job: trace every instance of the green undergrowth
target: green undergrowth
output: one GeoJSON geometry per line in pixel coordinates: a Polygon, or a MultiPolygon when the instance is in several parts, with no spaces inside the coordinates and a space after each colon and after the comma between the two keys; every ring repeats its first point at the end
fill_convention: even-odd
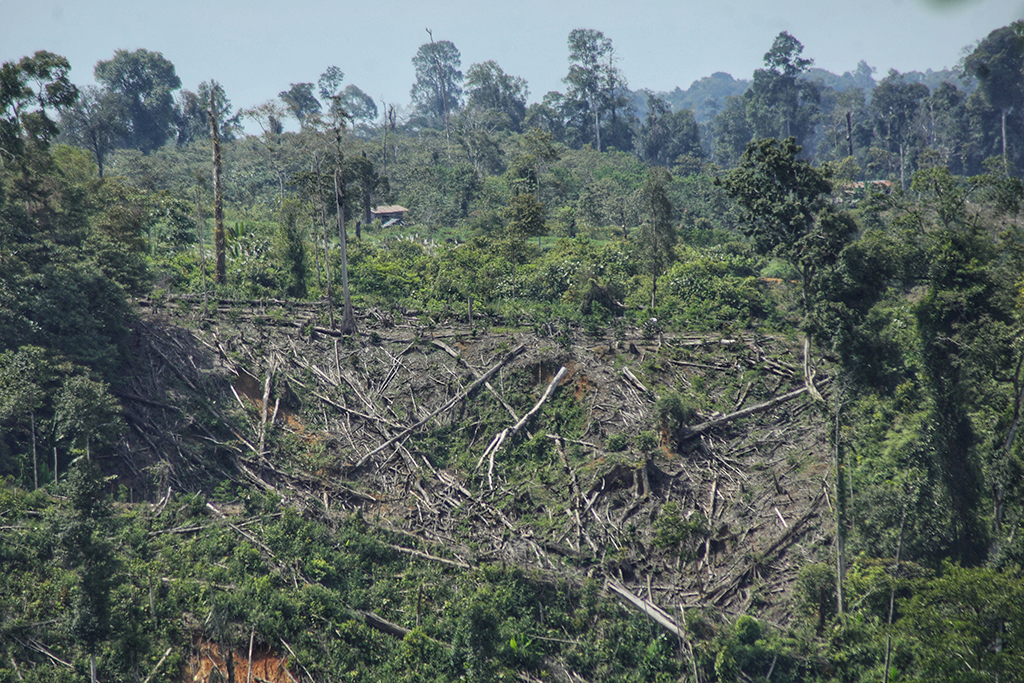
{"type": "MultiPolygon", "coordinates": [[[[1015,625],[1024,601],[1019,576],[1011,570],[963,569],[948,564],[937,573],[908,564],[894,583],[884,563],[862,558],[851,568],[848,599],[857,606],[843,622],[836,622],[829,568],[823,565],[805,568],[797,583],[798,622],[785,631],[746,615],[725,623],[712,611],[692,610],[676,615],[686,634],[681,641],[639,611],[626,609],[591,579],[569,580],[476,559],[467,570],[398,551],[399,546],[452,560],[444,546],[426,546],[388,531],[362,515],[300,514],[277,498],[237,487],[222,487],[212,509],[203,495],[178,493],[159,505],[116,503],[105,480],[94,477],[83,490],[83,476],[75,471],[57,492],[26,492],[6,482],[0,489],[0,559],[0,624],[4,659],[18,667],[0,669],[2,682],[80,681],[88,678],[90,649],[96,654],[99,680],[180,681],[197,644],[210,640],[243,656],[251,639],[258,649],[286,657],[295,676],[314,680],[433,681],[560,680],[569,672],[592,681],[755,680],[769,670],[776,681],[862,680],[858,674],[878,671],[888,632],[894,635],[894,667],[906,672],[942,672],[943,635],[951,628],[981,637],[992,618],[1015,625]],[[364,615],[370,612],[404,630],[400,637],[370,627],[364,615]],[[900,618],[894,630],[884,627],[890,589],[897,600],[900,618]],[[950,595],[975,610],[950,622],[950,595]],[[102,581],[92,570],[104,567],[102,581]]],[[[691,553],[689,539],[704,532],[702,518],[683,519],[678,508],[666,506],[655,526],[658,546],[691,553]]],[[[1019,634],[1012,628],[1003,631],[1004,651],[980,654],[987,669],[1019,673],[1019,634]]]]}
{"type": "MultiPolygon", "coordinates": [[[[220,491],[231,502],[214,504],[229,515],[217,515],[200,495],[175,495],[162,506],[103,503],[109,513],[90,527],[94,542],[103,545],[108,556],[108,593],[91,602],[80,599],[90,590],[83,568],[89,560],[74,560],[58,527],[83,514],[68,502],[70,484],[61,487],[62,498],[5,487],[0,492],[0,514],[5,527],[0,543],[5,570],[0,577],[0,603],[6,659],[16,658],[21,670],[0,672],[0,681],[80,680],[88,671],[87,652],[74,627],[84,617],[96,617],[105,629],[96,646],[99,680],[123,680],[139,675],[153,681],[178,681],[194,644],[207,639],[244,654],[251,636],[258,647],[289,657],[289,667],[315,679],[442,681],[515,679],[522,674],[545,680],[566,669],[600,680],[676,680],[682,668],[672,640],[645,616],[628,611],[602,595],[596,582],[573,583],[498,564],[478,564],[467,571],[396,552],[394,545],[408,546],[408,537],[390,534],[358,514],[319,518],[301,515],[275,497],[244,490],[220,491]],[[410,631],[402,639],[372,629],[362,617],[368,611],[410,631]],[[157,670],[160,654],[170,647],[173,653],[157,670]]],[[[440,556],[448,554],[443,547],[412,547],[440,556]]]]}

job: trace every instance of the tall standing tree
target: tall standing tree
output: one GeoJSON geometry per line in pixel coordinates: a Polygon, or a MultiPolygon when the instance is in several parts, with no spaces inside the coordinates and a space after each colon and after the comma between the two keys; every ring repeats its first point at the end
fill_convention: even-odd
{"type": "Polygon", "coordinates": [[[502,209],[501,216],[505,223],[506,238],[504,245],[507,257],[514,263],[522,263],[527,257],[526,244],[530,237],[543,235],[545,227],[545,207],[537,198],[535,192],[525,192],[511,197],[506,207],[502,209]]]}
{"type": "Polygon", "coordinates": [[[606,138],[610,136],[615,144],[624,149],[629,149],[629,136],[623,134],[622,127],[628,113],[628,101],[625,96],[627,84],[619,69],[615,66],[614,51],[611,40],[600,31],[591,29],[575,29],[569,33],[568,44],[570,69],[563,81],[567,86],[565,108],[569,119],[576,119],[576,125],[580,128],[588,127],[592,130],[595,149],[600,152],[603,148],[602,127],[607,130],[606,138]]]}
{"type": "Polygon", "coordinates": [[[342,116],[353,121],[362,122],[368,124],[372,123],[378,116],[378,109],[373,99],[357,86],[351,84],[342,89],[344,74],[337,66],[330,66],[321,74],[317,84],[320,100],[326,105],[328,115],[333,119],[342,116]]]}
{"type": "Polygon", "coordinates": [[[215,94],[216,89],[211,87],[208,112],[211,131],[214,198],[214,235],[215,257],[215,282],[220,285],[226,284],[226,244],[224,228],[221,156],[217,103],[215,94]]]}
{"type": "Polygon", "coordinates": [[[858,180],[859,164],[863,164],[871,143],[874,132],[874,121],[868,109],[864,90],[858,87],[851,87],[841,92],[826,87],[820,93],[820,107],[821,113],[816,133],[814,158],[819,163],[827,161],[838,162],[846,180],[858,180]]]}
{"type": "Polygon", "coordinates": [[[486,112],[498,112],[507,117],[509,126],[512,130],[520,131],[526,115],[526,102],[529,92],[525,79],[505,73],[494,60],[471,65],[466,74],[467,109],[480,109],[486,112]]]}
{"type": "MultiPolygon", "coordinates": [[[[719,182],[738,202],[746,214],[742,228],[762,253],[782,259],[791,265],[800,277],[804,330],[804,376],[806,389],[822,405],[825,401],[815,386],[811,347],[816,322],[815,307],[821,297],[819,286],[822,272],[835,267],[843,250],[856,232],[856,225],[850,216],[836,209],[831,200],[831,184],[822,173],[798,157],[801,150],[792,137],[780,142],[771,138],[750,142],[738,166],[719,182]]],[[[842,452],[837,436],[834,445],[837,498],[836,515],[837,539],[837,596],[839,612],[843,611],[843,583],[846,571],[844,498],[839,491],[839,474],[843,468],[842,452]]],[[[839,425],[838,406],[834,415],[835,425],[839,425]]]]}
{"type": "Polygon", "coordinates": [[[111,60],[97,62],[94,71],[95,80],[111,90],[125,96],[130,125],[127,145],[145,152],[149,152],[162,146],[170,136],[174,126],[174,107],[173,92],[181,87],[181,82],[175,71],[175,66],[160,53],[139,49],[132,52],[118,49],[111,60]]]}
{"type": "Polygon", "coordinates": [[[714,160],[720,165],[726,167],[731,167],[737,164],[753,136],[753,130],[747,117],[746,105],[742,96],[731,96],[726,99],[724,108],[714,118],[711,125],[713,137],[712,147],[714,160]]]}
{"type": "Polygon", "coordinates": [[[192,91],[184,89],[177,94],[175,105],[175,127],[176,131],[175,142],[178,147],[184,147],[198,140],[206,138],[209,132],[208,113],[208,98],[204,98],[192,91]]]}
{"type": "Polygon", "coordinates": [[[343,310],[340,330],[342,334],[358,334],[358,329],[351,302],[348,275],[347,252],[347,244],[345,224],[345,208],[344,183],[342,179],[342,168],[335,168],[334,177],[334,185],[340,246],[343,298],[343,310]]]}
{"type": "Polygon", "coordinates": [[[46,388],[47,381],[55,372],[54,363],[43,348],[30,345],[23,345],[14,350],[0,351],[0,442],[0,470],[6,474],[14,472],[14,452],[24,452],[20,445],[29,439],[24,439],[22,429],[28,428],[31,445],[33,470],[33,488],[39,488],[39,442],[41,436],[39,426],[39,412],[48,399],[46,388]]]}
{"type": "Polygon", "coordinates": [[[650,170],[640,191],[642,223],[639,236],[641,253],[645,267],[652,278],[651,305],[652,312],[656,309],[657,282],[673,259],[673,250],[676,240],[676,232],[672,222],[673,207],[667,191],[673,178],[665,168],[655,167],[650,170]]]}
{"type": "Polygon", "coordinates": [[[127,110],[123,96],[119,93],[87,85],[80,93],[79,98],[71,105],[61,110],[61,137],[92,152],[101,178],[104,174],[104,163],[108,154],[115,149],[128,133],[127,118],[127,110]]]}
{"type": "MultiPolygon", "coordinates": [[[[361,223],[368,226],[372,220],[372,211],[373,197],[382,194],[387,194],[389,190],[389,180],[375,171],[373,163],[369,159],[364,151],[361,155],[346,159],[343,169],[343,177],[351,180],[359,187],[359,205],[361,209],[361,223]]],[[[356,240],[361,239],[360,223],[357,222],[356,240]]]]}
{"type": "Polygon", "coordinates": [[[770,138],[749,143],[738,166],[720,182],[745,211],[745,219],[741,227],[762,253],[787,261],[800,275],[804,313],[810,314],[816,298],[819,272],[835,262],[840,252],[854,233],[856,227],[848,216],[836,212],[831,201],[831,184],[823,174],[798,156],[801,150],[792,137],[782,141],[770,138]]]}
{"type": "MultiPolygon", "coordinates": [[[[1009,168],[1008,117],[1014,111],[1018,117],[1024,117],[1024,22],[1017,23],[998,29],[989,34],[963,62],[964,71],[978,79],[980,91],[986,102],[999,111],[1001,151],[1005,170],[1009,168]]],[[[1024,150],[1015,150],[1018,155],[1024,154],[1024,150]]]]}
{"type": "Polygon", "coordinates": [[[920,116],[921,126],[924,130],[924,140],[929,148],[937,154],[939,162],[956,175],[965,175],[969,142],[969,131],[967,111],[967,95],[949,82],[942,82],[922,103],[920,116]]]}
{"type": "Polygon", "coordinates": [[[299,223],[302,207],[297,200],[290,199],[283,202],[278,213],[278,222],[272,244],[275,259],[280,270],[281,285],[287,297],[305,298],[307,290],[307,259],[305,243],[299,223]]]}
{"type": "Polygon", "coordinates": [[[771,48],[764,56],[764,67],[755,71],[752,85],[744,94],[747,117],[752,127],[755,139],[772,137],[780,139],[792,137],[799,143],[807,142],[813,134],[818,110],[819,93],[815,84],[799,77],[813,64],[813,60],[801,57],[803,46],[799,41],[784,30],[775,39],[771,48]]]}
{"type": "Polygon", "coordinates": [[[71,510],[55,518],[55,534],[60,554],[67,567],[75,569],[78,577],[73,596],[73,606],[70,616],[70,631],[90,656],[90,683],[96,683],[96,653],[99,646],[110,635],[110,593],[116,582],[117,564],[111,545],[105,536],[109,529],[112,512],[105,496],[99,470],[93,462],[79,459],[69,473],[66,490],[71,510]]]}
{"type": "Polygon", "coordinates": [[[370,124],[377,119],[379,113],[376,104],[373,99],[362,90],[353,84],[349,84],[340,94],[337,99],[338,106],[348,113],[350,120],[370,124]]]}
{"type": "Polygon", "coordinates": [[[896,155],[901,186],[906,189],[906,178],[910,153],[918,140],[920,128],[917,124],[917,118],[922,102],[929,94],[928,87],[921,83],[907,82],[903,75],[895,70],[890,70],[889,74],[879,84],[873,92],[870,106],[875,118],[877,143],[886,151],[896,155]]]}
{"type": "Polygon", "coordinates": [[[30,57],[24,57],[17,62],[7,62],[0,66],[0,155],[9,158],[19,158],[26,149],[26,143],[46,146],[58,133],[58,128],[50,116],[50,112],[71,106],[78,96],[78,90],[69,80],[70,65],[64,57],[45,51],[39,51],[30,57]]]}
{"type": "Polygon", "coordinates": [[[253,141],[263,150],[266,160],[278,179],[279,191],[282,200],[285,193],[286,171],[288,160],[286,151],[282,143],[282,137],[284,130],[282,120],[285,116],[285,111],[278,101],[272,100],[252,108],[242,110],[240,114],[257,123],[263,132],[260,137],[250,136],[246,139],[253,141]]]}
{"type": "Polygon", "coordinates": [[[653,95],[648,94],[648,114],[636,137],[636,150],[639,156],[650,164],[668,167],[678,158],[683,155],[699,158],[703,157],[697,123],[691,110],[685,109],[673,113],[666,101],[653,95]]]}
{"type": "Polygon", "coordinates": [[[322,105],[313,93],[314,83],[304,83],[293,83],[288,90],[280,92],[278,96],[284,103],[288,110],[304,129],[311,117],[322,111],[322,105]]]}
{"type": "Polygon", "coordinates": [[[333,65],[326,68],[319,78],[317,84],[319,94],[322,102],[329,102],[341,92],[341,86],[344,81],[345,74],[336,66],[333,65]]]}
{"type": "Polygon", "coordinates": [[[549,134],[554,141],[562,142],[566,139],[564,111],[565,96],[556,91],[548,91],[539,103],[532,103],[527,108],[523,126],[528,130],[537,129],[549,134]]]}
{"type": "Polygon", "coordinates": [[[216,115],[218,119],[218,131],[222,140],[233,140],[241,129],[240,114],[232,114],[232,106],[222,86],[217,81],[203,81],[195,92],[183,90],[179,93],[175,108],[175,124],[177,131],[176,143],[180,147],[205,138],[209,135],[209,104],[212,93],[214,98],[216,115]]]}
{"type": "Polygon", "coordinates": [[[460,69],[461,65],[461,54],[454,44],[448,40],[432,41],[420,46],[412,60],[416,77],[410,93],[415,111],[432,123],[444,122],[462,107],[463,83],[463,74],[460,69]]]}

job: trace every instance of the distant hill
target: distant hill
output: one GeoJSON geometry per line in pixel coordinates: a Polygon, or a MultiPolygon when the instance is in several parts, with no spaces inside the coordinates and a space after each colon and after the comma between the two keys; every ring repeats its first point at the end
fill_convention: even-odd
{"type": "Polygon", "coordinates": [[[944,82],[948,82],[954,85],[959,89],[967,93],[973,92],[977,85],[976,79],[970,78],[965,79],[951,69],[944,69],[937,71],[929,69],[925,72],[915,71],[907,72],[902,74],[907,82],[917,82],[922,83],[928,87],[930,91],[934,91],[938,87],[944,82]]]}
{"type": "MultiPolygon", "coordinates": [[[[688,108],[692,110],[698,123],[705,124],[710,122],[721,109],[727,97],[742,95],[753,81],[749,79],[737,79],[725,72],[717,72],[695,81],[685,91],[678,86],[673,91],[653,93],[669,103],[673,111],[688,108]]],[[[877,70],[861,60],[854,70],[837,75],[824,69],[810,67],[804,77],[840,92],[853,88],[862,88],[869,94],[884,76],[876,78],[877,70]]],[[[935,70],[929,69],[925,72],[914,71],[903,73],[907,82],[923,83],[932,91],[944,82],[949,82],[969,93],[976,87],[973,81],[965,83],[957,73],[950,69],[935,70]]],[[[634,101],[640,116],[646,111],[646,94],[637,91],[634,101]]]]}
{"type": "Polygon", "coordinates": [[[705,123],[710,122],[722,107],[727,97],[741,95],[751,84],[750,80],[734,79],[730,74],[723,72],[716,72],[711,75],[694,81],[686,91],[677,87],[671,92],[657,94],[669,103],[674,111],[687,108],[692,110],[698,123],[705,123]]]}
{"type": "Polygon", "coordinates": [[[876,81],[873,75],[877,69],[868,65],[865,61],[861,60],[853,72],[848,71],[839,76],[823,69],[813,67],[804,72],[807,80],[819,82],[839,92],[843,92],[851,88],[860,88],[869,93],[876,86],[876,81]]]}

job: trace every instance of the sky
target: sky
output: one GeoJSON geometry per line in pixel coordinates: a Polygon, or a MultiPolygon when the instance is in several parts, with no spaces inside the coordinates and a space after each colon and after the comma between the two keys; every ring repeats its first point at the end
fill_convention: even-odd
{"type": "Polygon", "coordinates": [[[854,70],[861,59],[876,69],[879,80],[893,67],[901,72],[954,67],[965,48],[1024,15],[1024,0],[517,0],[498,3],[476,0],[275,0],[0,0],[0,63],[47,49],[69,59],[73,83],[91,85],[94,63],[112,58],[116,49],[157,51],[173,63],[185,89],[195,90],[200,82],[213,79],[221,83],[236,110],[261,104],[297,82],[315,82],[328,66],[336,65],[346,74],[345,85],[354,84],[376,99],[406,108],[415,74],[410,60],[432,29],[434,40],[451,40],[461,52],[463,73],[473,64],[494,59],[505,72],[527,79],[533,103],[550,90],[561,90],[568,67],[566,40],[571,29],[596,29],[612,40],[619,67],[633,90],[669,91],[721,70],[737,78],[750,78],[779,32],[788,31],[804,45],[803,56],[835,74],[854,70]]]}

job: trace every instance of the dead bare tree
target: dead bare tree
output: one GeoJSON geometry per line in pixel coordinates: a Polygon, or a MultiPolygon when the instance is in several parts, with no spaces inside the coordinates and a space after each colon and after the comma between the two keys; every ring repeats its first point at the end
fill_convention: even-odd
{"type": "Polygon", "coordinates": [[[341,168],[335,168],[334,178],[341,257],[342,265],[343,311],[340,330],[343,334],[359,334],[351,303],[348,279],[346,241],[343,184],[341,178],[341,168]]]}
{"type": "Polygon", "coordinates": [[[214,214],[215,282],[222,285],[226,283],[226,265],[225,254],[226,248],[224,228],[222,184],[221,179],[221,155],[219,134],[217,121],[218,115],[215,104],[215,96],[216,88],[211,87],[209,114],[213,147],[214,214]]]}
{"type": "MultiPolygon", "coordinates": [[[[207,276],[207,269],[205,255],[205,240],[203,228],[203,221],[201,203],[200,187],[198,182],[195,189],[196,209],[196,224],[201,271],[203,287],[203,293],[204,315],[207,311],[208,303],[207,276]]],[[[197,181],[199,175],[197,172],[197,181]]]]}
{"type": "Polygon", "coordinates": [[[321,169],[321,157],[316,155],[315,160],[315,164],[317,191],[323,237],[323,246],[327,287],[327,295],[330,327],[334,329],[335,325],[332,290],[332,279],[330,267],[329,248],[329,241],[327,227],[327,219],[326,206],[323,195],[323,187],[321,169]]]}

